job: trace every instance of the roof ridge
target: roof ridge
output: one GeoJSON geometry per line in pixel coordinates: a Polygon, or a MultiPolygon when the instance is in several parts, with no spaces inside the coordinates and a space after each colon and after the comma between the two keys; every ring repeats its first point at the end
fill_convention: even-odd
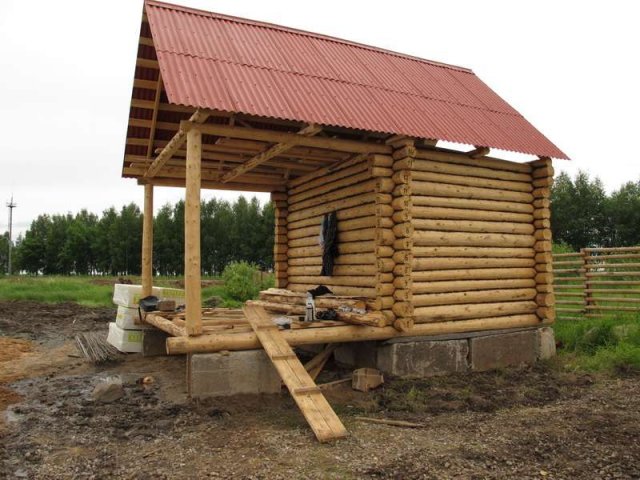
{"type": "Polygon", "coordinates": [[[485,106],[484,108],[460,102],[453,102],[449,100],[434,97],[419,93],[408,92],[381,86],[365,84],[358,82],[335,78],[286,70],[240,62],[210,57],[171,50],[161,49],[156,47],[156,51],[169,54],[208,60],[216,62],[225,63],[251,68],[261,69],[280,73],[326,80],[350,85],[354,85],[415,97],[426,98],[430,100],[448,104],[461,106],[477,110],[524,118],[518,111],[509,112],[497,110],[485,106]]]}
{"type": "Polygon", "coordinates": [[[185,6],[156,0],[145,0],[145,5],[151,5],[160,8],[180,10],[187,13],[224,20],[251,25],[262,28],[269,28],[304,36],[311,37],[364,49],[372,51],[428,64],[432,66],[454,70],[474,75],[474,71],[468,68],[427,59],[411,55],[340,38],[309,31],[286,26],[219,13],[185,6]]]}

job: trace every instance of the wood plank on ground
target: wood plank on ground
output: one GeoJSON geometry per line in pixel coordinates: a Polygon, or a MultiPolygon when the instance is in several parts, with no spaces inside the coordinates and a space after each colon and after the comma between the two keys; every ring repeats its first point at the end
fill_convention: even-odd
{"type": "Polygon", "coordinates": [[[329,404],[324,396],[282,335],[265,310],[261,307],[253,305],[246,305],[243,309],[247,319],[263,347],[316,436],[320,442],[326,442],[345,437],[347,433],[346,429],[329,404]]]}

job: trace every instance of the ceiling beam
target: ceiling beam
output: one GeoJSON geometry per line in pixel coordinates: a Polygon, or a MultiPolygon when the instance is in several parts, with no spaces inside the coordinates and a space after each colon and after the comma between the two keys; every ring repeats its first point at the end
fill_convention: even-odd
{"type": "MultiPolygon", "coordinates": [[[[256,155],[244,163],[238,166],[225,174],[220,178],[220,182],[226,183],[279,155],[284,152],[294,147],[296,143],[290,142],[283,143],[279,143],[256,155]]],[[[311,124],[300,130],[297,134],[298,135],[310,137],[320,132],[321,131],[321,127],[311,124]]]]}
{"type": "MultiPolygon", "coordinates": [[[[147,171],[144,176],[150,178],[154,176],[183,144],[186,140],[187,130],[182,129],[183,122],[180,123],[180,128],[171,140],[167,143],[163,149],[153,162],[147,171]]],[[[209,116],[209,112],[198,110],[189,118],[189,124],[192,125],[200,124],[206,121],[209,116]]]]}
{"type": "Polygon", "coordinates": [[[381,144],[351,140],[317,137],[308,137],[292,133],[281,132],[269,130],[248,128],[214,124],[198,125],[188,121],[181,121],[181,130],[186,130],[197,127],[203,134],[226,137],[249,139],[269,142],[272,143],[291,143],[298,145],[330,150],[357,153],[383,153],[390,154],[392,150],[391,146],[381,144]]]}

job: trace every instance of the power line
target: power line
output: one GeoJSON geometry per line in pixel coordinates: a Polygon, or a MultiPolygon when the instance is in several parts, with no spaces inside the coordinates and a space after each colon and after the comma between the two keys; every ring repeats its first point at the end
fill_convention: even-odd
{"type": "Polygon", "coordinates": [[[17,207],[17,204],[13,201],[13,194],[9,202],[5,203],[9,210],[9,236],[8,259],[8,274],[11,275],[12,271],[12,225],[13,209],[17,207]]]}

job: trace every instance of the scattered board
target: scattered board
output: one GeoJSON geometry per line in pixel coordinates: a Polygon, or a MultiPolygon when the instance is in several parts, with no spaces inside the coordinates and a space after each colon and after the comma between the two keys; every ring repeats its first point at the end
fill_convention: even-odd
{"type": "Polygon", "coordinates": [[[247,319],[279,374],[319,441],[326,442],[345,437],[347,432],[344,426],[333,410],[320,390],[293,351],[265,310],[261,307],[253,305],[246,305],[244,311],[247,319]]]}

